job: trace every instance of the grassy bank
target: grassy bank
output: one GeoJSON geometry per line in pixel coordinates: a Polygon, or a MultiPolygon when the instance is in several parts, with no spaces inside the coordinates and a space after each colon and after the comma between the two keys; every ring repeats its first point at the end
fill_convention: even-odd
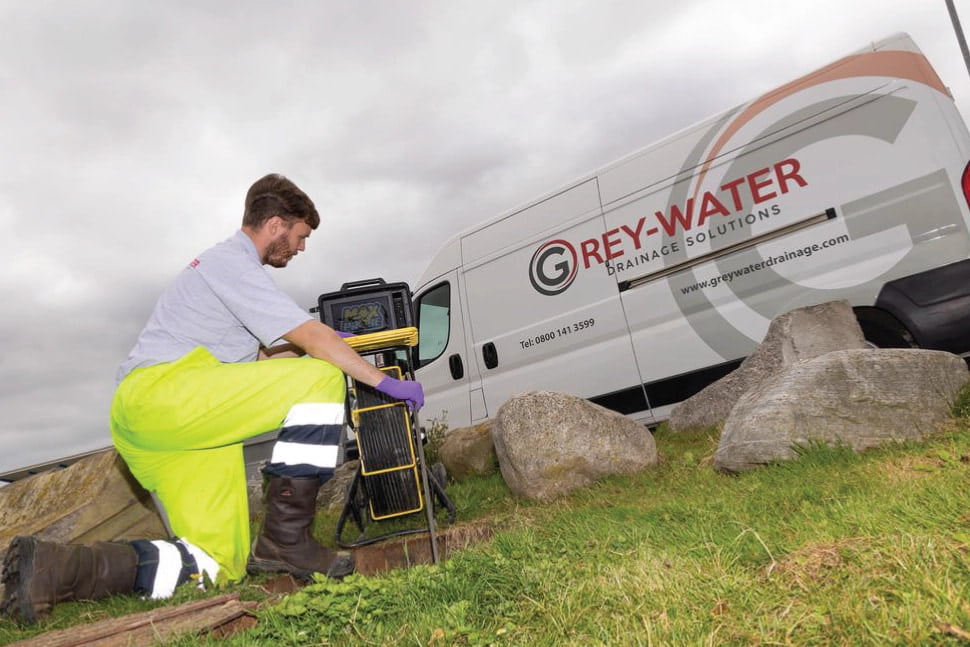
{"type": "MultiPolygon", "coordinates": [[[[928,443],[902,445],[858,455],[846,450],[814,446],[792,461],[733,476],[716,473],[709,464],[717,443],[712,432],[676,436],[661,428],[655,435],[662,462],[658,468],[634,475],[611,478],[548,505],[512,500],[499,475],[472,479],[448,487],[459,510],[459,522],[487,518],[497,530],[493,539],[455,555],[438,567],[418,567],[382,576],[314,584],[264,609],[257,629],[211,645],[705,645],[964,645],[970,635],[970,423],[964,404],[957,417],[928,443]]],[[[144,608],[145,602],[122,598],[116,602],[62,604],[46,629],[144,608]]],[[[24,631],[0,620],[0,639],[18,639],[40,630],[24,631]]],[[[239,588],[247,597],[263,597],[256,581],[239,588]]],[[[194,636],[175,645],[208,644],[194,636]]]]}

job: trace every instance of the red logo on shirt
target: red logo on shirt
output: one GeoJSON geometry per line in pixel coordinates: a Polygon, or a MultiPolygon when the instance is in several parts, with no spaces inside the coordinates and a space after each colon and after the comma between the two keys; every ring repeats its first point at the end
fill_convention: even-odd
{"type": "Polygon", "coordinates": [[[188,265],[193,268],[198,266],[200,262],[198,259],[195,259],[188,265]]]}

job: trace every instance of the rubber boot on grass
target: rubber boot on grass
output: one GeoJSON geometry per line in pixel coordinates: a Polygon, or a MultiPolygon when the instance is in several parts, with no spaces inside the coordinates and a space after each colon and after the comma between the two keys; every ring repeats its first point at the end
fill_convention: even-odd
{"type": "Polygon", "coordinates": [[[355,568],[350,553],[337,553],[317,543],[311,535],[311,527],[316,509],[316,500],[321,481],[315,477],[303,478],[271,476],[267,485],[265,501],[265,516],[260,534],[254,543],[247,569],[252,574],[260,572],[287,572],[302,580],[310,580],[313,573],[321,573],[333,578],[340,578],[352,573],[355,568]]]}
{"type": "Polygon", "coordinates": [[[129,543],[98,542],[90,546],[74,544],[59,544],[40,540],[34,536],[18,536],[11,542],[4,559],[2,577],[4,589],[0,612],[30,624],[49,612],[56,603],[74,600],[97,600],[113,594],[133,592],[137,569],[137,553],[129,543]]]}

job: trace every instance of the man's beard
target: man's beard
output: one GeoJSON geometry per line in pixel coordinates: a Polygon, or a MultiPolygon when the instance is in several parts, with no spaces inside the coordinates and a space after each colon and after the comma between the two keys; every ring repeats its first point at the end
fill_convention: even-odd
{"type": "Polygon", "coordinates": [[[286,266],[291,258],[295,255],[294,250],[289,246],[286,232],[276,239],[269,243],[265,252],[266,264],[276,268],[281,268],[286,266]]]}

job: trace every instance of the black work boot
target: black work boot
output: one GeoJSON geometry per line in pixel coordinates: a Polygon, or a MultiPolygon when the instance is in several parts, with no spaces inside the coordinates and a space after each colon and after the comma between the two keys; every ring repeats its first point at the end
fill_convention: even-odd
{"type": "Polygon", "coordinates": [[[321,573],[334,578],[341,578],[353,572],[354,566],[350,553],[337,553],[319,544],[313,539],[310,530],[316,509],[316,496],[321,483],[317,477],[303,478],[271,476],[268,483],[265,500],[265,516],[260,534],[254,543],[246,570],[252,574],[260,572],[288,572],[301,580],[310,580],[313,573],[321,573]]]}
{"type": "Polygon", "coordinates": [[[90,546],[74,544],[59,544],[40,540],[34,536],[18,536],[13,539],[4,558],[2,577],[4,589],[0,612],[32,624],[41,616],[47,614],[56,603],[73,600],[97,600],[116,593],[129,593],[133,591],[137,567],[137,555],[133,547],[126,543],[98,542],[90,546]]]}

